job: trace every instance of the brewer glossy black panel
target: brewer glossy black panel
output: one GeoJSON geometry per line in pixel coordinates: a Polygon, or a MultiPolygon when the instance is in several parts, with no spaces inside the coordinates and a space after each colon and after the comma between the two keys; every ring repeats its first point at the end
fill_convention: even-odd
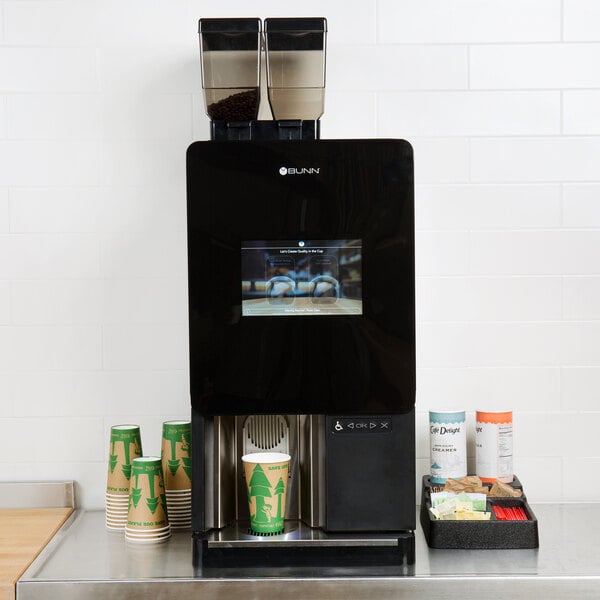
{"type": "Polygon", "coordinates": [[[412,148],[402,140],[322,140],[318,141],[252,142],[196,142],[189,147],[187,156],[190,360],[191,394],[194,408],[204,415],[277,413],[282,414],[375,414],[408,412],[413,408],[415,396],[415,319],[413,169],[412,148]],[[361,281],[362,314],[318,316],[242,316],[242,245],[249,241],[282,241],[362,240],[361,281]]]}

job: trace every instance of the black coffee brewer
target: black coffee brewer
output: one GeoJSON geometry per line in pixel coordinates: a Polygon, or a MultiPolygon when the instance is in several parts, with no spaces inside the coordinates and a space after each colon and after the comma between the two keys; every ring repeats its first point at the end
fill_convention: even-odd
{"type": "Polygon", "coordinates": [[[414,560],[415,496],[415,303],[413,162],[411,145],[401,140],[319,140],[319,120],[324,106],[326,21],[322,18],[306,19],[266,19],[264,35],[260,19],[201,19],[199,29],[207,115],[211,118],[211,141],[192,143],[187,154],[190,363],[193,434],[193,536],[195,563],[205,565],[293,565],[412,564],[414,560]],[[248,500],[240,457],[246,453],[282,451],[291,456],[284,531],[264,537],[249,530],[248,500]],[[267,67],[268,100],[275,119],[258,121],[263,40],[267,67]]]}

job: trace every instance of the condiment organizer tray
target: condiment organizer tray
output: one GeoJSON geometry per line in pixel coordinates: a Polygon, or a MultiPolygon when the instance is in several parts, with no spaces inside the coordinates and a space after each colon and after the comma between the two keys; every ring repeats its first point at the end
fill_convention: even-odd
{"type": "MultiPolygon", "coordinates": [[[[431,505],[431,485],[430,476],[423,476],[420,518],[421,524],[428,544],[431,548],[450,549],[530,549],[539,547],[538,524],[537,518],[528,504],[525,494],[518,498],[488,498],[486,510],[492,512],[490,520],[482,521],[437,520],[428,512],[431,505]],[[527,515],[527,520],[497,520],[493,510],[494,505],[504,508],[521,507],[527,515]]],[[[524,489],[516,476],[511,486],[518,489],[524,489]]]]}

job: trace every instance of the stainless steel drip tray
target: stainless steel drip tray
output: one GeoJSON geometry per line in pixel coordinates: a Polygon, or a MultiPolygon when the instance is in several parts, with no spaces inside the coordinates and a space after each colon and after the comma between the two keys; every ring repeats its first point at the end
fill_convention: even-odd
{"type": "Polygon", "coordinates": [[[240,521],[233,525],[220,530],[211,532],[207,537],[208,547],[220,548],[279,546],[283,545],[300,547],[323,546],[398,546],[398,533],[327,533],[319,529],[310,527],[299,521],[286,521],[283,533],[275,535],[257,535],[250,533],[250,521],[240,521]]]}
{"type": "Polygon", "coordinates": [[[283,534],[260,536],[250,533],[250,521],[241,521],[229,527],[194,538],[194,564],[203,564],[208,566],[255,565],[278,563],[288,565],[395,565],[409,565],[414,563],[414,531],[351,533],[332,533],[310,527],[299,521],[286,521],[283,534]]]}

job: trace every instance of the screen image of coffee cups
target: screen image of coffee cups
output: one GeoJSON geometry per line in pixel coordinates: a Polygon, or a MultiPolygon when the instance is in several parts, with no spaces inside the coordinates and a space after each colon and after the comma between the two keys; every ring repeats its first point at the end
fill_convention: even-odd
{"type": "Polygon", "coordinates": [[[338,298],[347,298],[355,300],[362,300],[362,248],[360,240],[334,240],[319,242],[300,242],[287,240],[274,242],[243,242],[241,253],[241,291],[242,301],[260,299],[306,298],[317,299],[317,302],[329,302],[338,298]]]}
{"type": "Polygon", "coordinates": [[[323,254],[311,257],[309,265],[310,277],[323,276],[323,275],[337,279],[338,277],[338,261],[335,255],[337,249],[323,249],[323,254]]]}
{"type": "Polygon", "coordinates": [[[278,300],[297,297],[304,294],[304,288],[300,288],[297,283],[303,279],[303,273],[298,271],[295,257],[285,254],[289,249],[280,247],[274,248],[258,248],[248,247],[242,249],[242,280],[241,285],[242,301],[259,299],[278,300]]]}
{"type": "MultiPolygon", "coordinates": [[[[268,292],[273,286],[268,282],[274,277],[288,277],[293,281],[295,277],[293,258],[284,257],[280,260],[271,256],[269,250],[264,248],[251,248],[243,248],[241,254],[241,270],[242,280],[241,285],[242,301],[246,300],[261,299],[268,298],[268,292]]],[[[281,290],[281,285],[277,287],[281,290]]]]}
{"type": "Polygon", "coordinates": [[[355,245],[357,240],[349,240],[344,247],[340,247],[337,251],[335,256],[337,263],[337,273],[332,275],[339,283],[339,297],[357,300],[362,300],[362,247],[355,245]]]}
{"type": "Polygon", "coordinates": [[[325,275],[319,275],[312,280],[312,302],[316,304],[330,304],[335,303],[340,296],[340,287],[339,283],[335,278],[325,275]]]}
{"type": "Polygon", "coordinates": [[[289,256],[275,254],[268,257],[265,262],[265,278],[269,279],[278,276],[289,276],[294,277],[296,276],[295,269],[295,262],[293,258],[289,256]]]}
{"type": "Polygon", "coordinates": [[[324,303],[328,304],[335,303],[341,292],[339,283],[337,279],[338,273],[338,262],[336,257],[332,254],[323,254],[311,257],[309,269],[311,277],[312,289],[312,302],[319,304],[324,303]]]}
{"type": "Polygon", "coordinates": [[[288,276],[274,276],[267,282],[266,291],[267,298],[270,304],[291,304],[294,300],[296,286],[296,282],[288,276]]]}

